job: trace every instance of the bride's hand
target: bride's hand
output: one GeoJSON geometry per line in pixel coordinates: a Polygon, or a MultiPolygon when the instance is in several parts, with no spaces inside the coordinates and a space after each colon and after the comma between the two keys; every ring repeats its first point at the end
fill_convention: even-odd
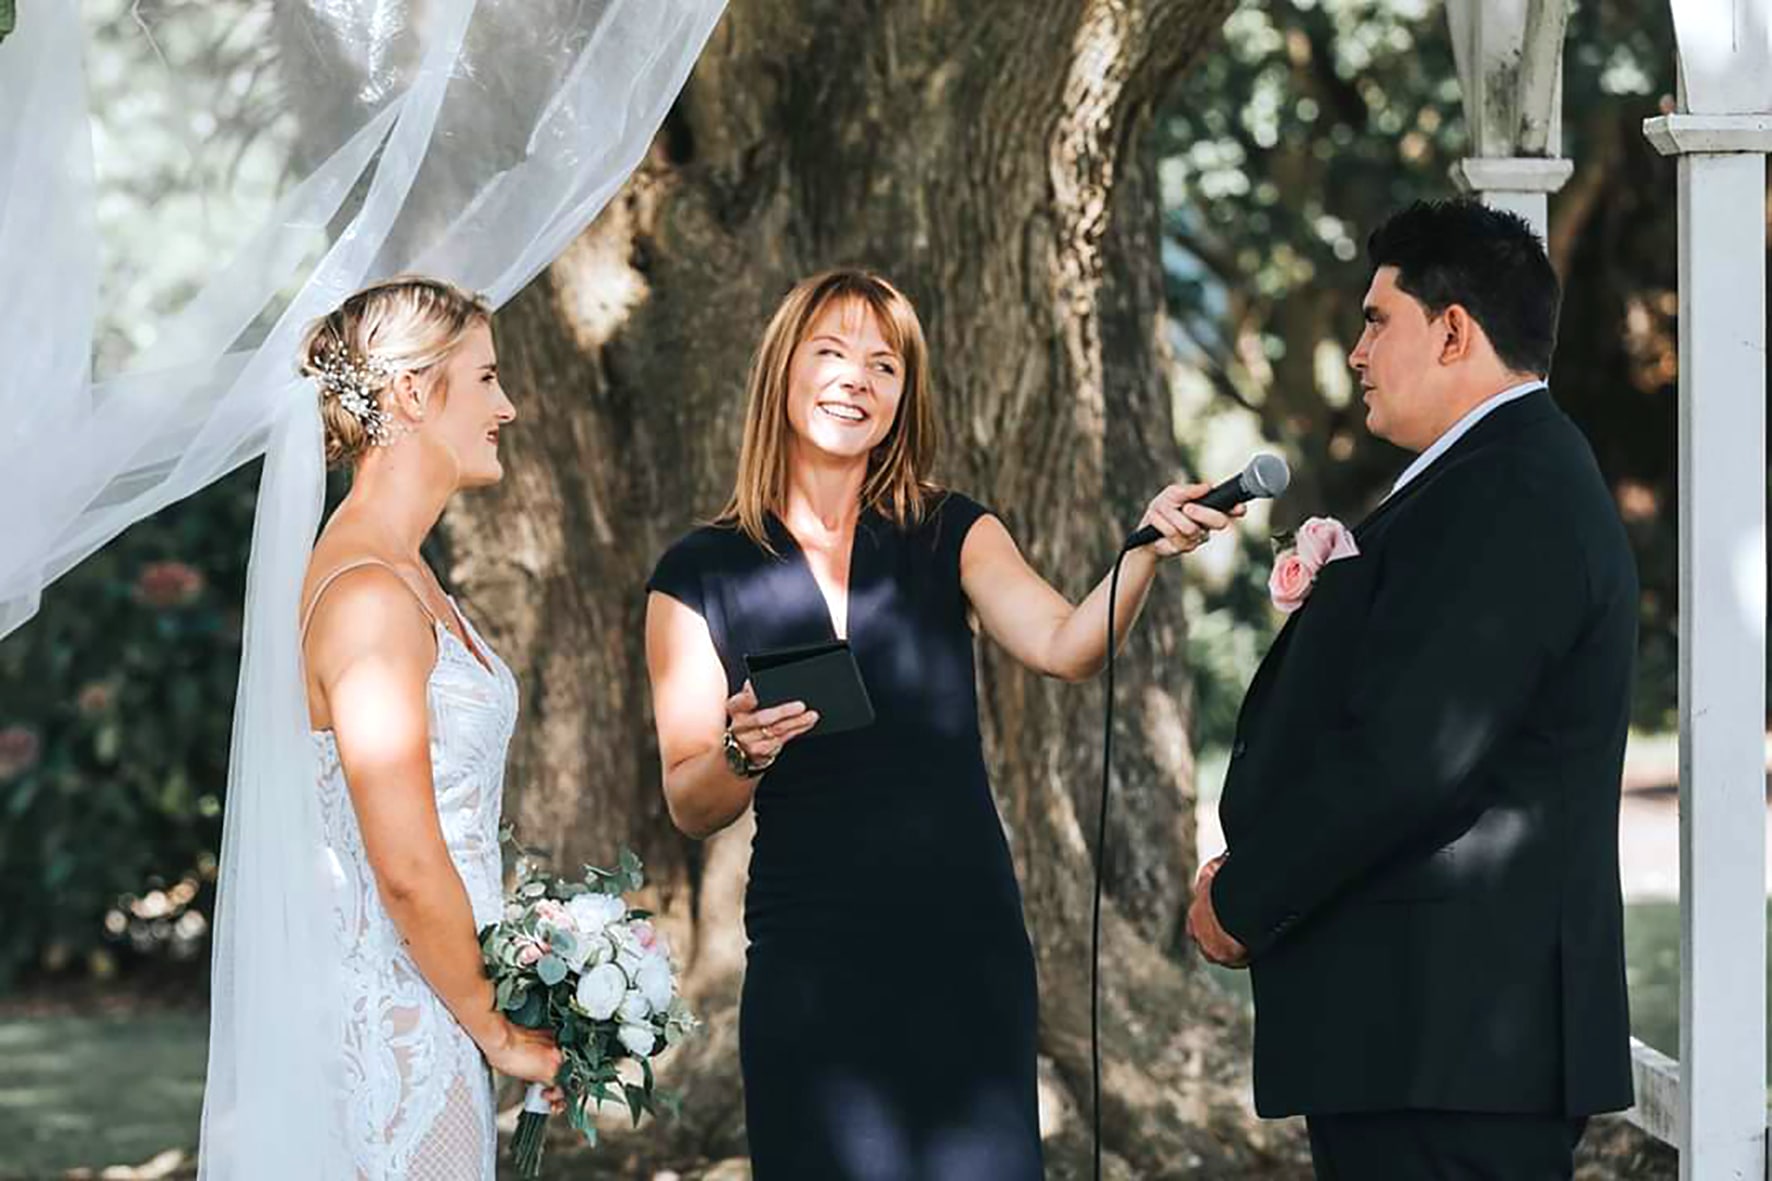
{"type": "Polygon", "coordinates": [[[481,1043],[481,1049],[490,1066],[500,1074],[527,1082],[542,1084],[546,1088],[544,1095],[556,1112],[563,1108],[564,1096],[560,1088],[554,1085],[563,1060],[552,1032],[524,1028],[501,1016],[502,1035],[489,1038],[494,1044],[481,1043]]]}

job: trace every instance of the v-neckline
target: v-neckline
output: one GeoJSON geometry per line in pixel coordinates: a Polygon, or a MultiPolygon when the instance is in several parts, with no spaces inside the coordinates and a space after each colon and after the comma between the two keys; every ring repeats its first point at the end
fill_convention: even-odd
{"type": "Polygon", "coordinates": [[[864,508],[858,515],[850,536],[846,575],[840,590],[843,607],[843,628],[839,631],[832,605],[812,566],[809,555],[784,519],[772,513],[772,517],[796,555],[800,568],[811,585],[818,604],[824,627],[833,641],[849,643],[854,633],[855,617],[855,602],[854,591],[859,539],[867,520],[868,510],[864,508]]]}

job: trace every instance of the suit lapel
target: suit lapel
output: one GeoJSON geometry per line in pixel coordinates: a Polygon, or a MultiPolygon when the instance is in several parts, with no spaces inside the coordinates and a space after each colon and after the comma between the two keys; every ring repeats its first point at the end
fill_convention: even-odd
{"type": "Polygon", "coordinates": [[[1494,409],[1402,488],[1388,497],[1372,510],[1353,530],[1357,543],[1364,543],[1377,523],[1400,505],[1416,495],[1457,459],[1515,431],[1557,413],[1558,409],[1548,389],[1540,389],[1494,409]]]}
{"type": "MultiPolygon", "coordinates": [[[[1352,531],[1363,552],[1376,544],[1376,527],[1399,506],[1418,494],[1457,459],[1515,431],[1560,412],[1548,389],[1541,389],[1496,408],[1401,489],[1378,504],[1352,531]]],[[[1308,601],[1285,622],[1256,672],[1247,691],[1237,727],[1239,735],[1258,716],[1284,660],[1298,626],[1311,607],[1308,601]]]]}

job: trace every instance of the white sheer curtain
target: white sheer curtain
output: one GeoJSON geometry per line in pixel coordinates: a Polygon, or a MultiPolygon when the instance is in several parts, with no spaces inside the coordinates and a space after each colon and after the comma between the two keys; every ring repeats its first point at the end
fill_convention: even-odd
{"type": "Polygon", "coordinates": [[[299,589],[323,503],[320,429],[313,387],[295,377],[292,358],[302,326],[368,280],[409,269],[442,275],[503,303],[597,214],[641,159],[724,7],[712,0],[238,0],[244,19],[281,51],[253,69],[191,44],[172,4],[114,4],[129,24],[98,27],[74,0],[21,4],[17,31],[0,48],[0,497],[8,510],[0,541],[0,638],[31,617],[46,586],[132,523],[264,455],[252,551],[215,928],[211,1041],[202,1151],[203,1177],[247,1181],[343,1177],[333,1099],[332,941],[324,928],[327,857],[320,838],[296,624],[299,589]],[[101,291],[127,290],[129,252],[107,250],[106,152],[130,152],[129,142],[94,144],[89,45],[117,32],[142,37],[165,72],[155,93],[167,133],[197,141],[214,133],[213,103],[263,125],[252,149],[272,182],[242,198],[238,170],[196,170],[126,230],[157,243],[160,209],[226,208],[229,250],[199,257],[189,296],[155,323],[129,325],[142,343],[116,371],[93,379],[101,291]]]}

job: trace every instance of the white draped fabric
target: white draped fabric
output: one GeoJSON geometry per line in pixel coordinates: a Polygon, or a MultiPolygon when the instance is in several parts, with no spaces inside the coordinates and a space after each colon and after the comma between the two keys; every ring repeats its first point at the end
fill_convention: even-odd
{"type": "Polygon", "coordinates": [[[263,455],[227,798],[215,934],[211,1040],[201,1157],[204,1178],[267,1180],[344,1177],[333,1108],[338,993],[321,911],[324,852],[297,639],[298,592],[323,505],[321,430],[312,386],[296,377],[292,363],[301,328],[366,281],[407,270],[441,275],[502,303],[545,266],[600,210],[642,158],[724,7],[716,0],[237,0],[245,22],[276,48],[261,69],[222,68],[226,55],[180,51],[177,5],[113,5],[116,20],[101,27],[73,0],[21,4],[17,30],[0,49],[0,450],[0,500],[11,509],[0,542],[0,638],[29,619],[47,585],[132,523],[263,455]],[[262,194],[240,194],[236,172],[196,169],[126,226],[135,241],[155,242],[161,213],[213,207],[254,228],[221,235],[232,247],[198,259],[186,298],[153,323],[128,325],[140,348],[96,381],[93,361],[103,293],[129,289],[128,253],[110,249],[106,179],[133,146],[94,136],[90,47],[100,35],[141,37],[166,70],[157,89],[120,86],[124,103],[158,102],[152,127],[202,139],[216,103],[265,123],[252,151],[273,180],[262,194]]]}

